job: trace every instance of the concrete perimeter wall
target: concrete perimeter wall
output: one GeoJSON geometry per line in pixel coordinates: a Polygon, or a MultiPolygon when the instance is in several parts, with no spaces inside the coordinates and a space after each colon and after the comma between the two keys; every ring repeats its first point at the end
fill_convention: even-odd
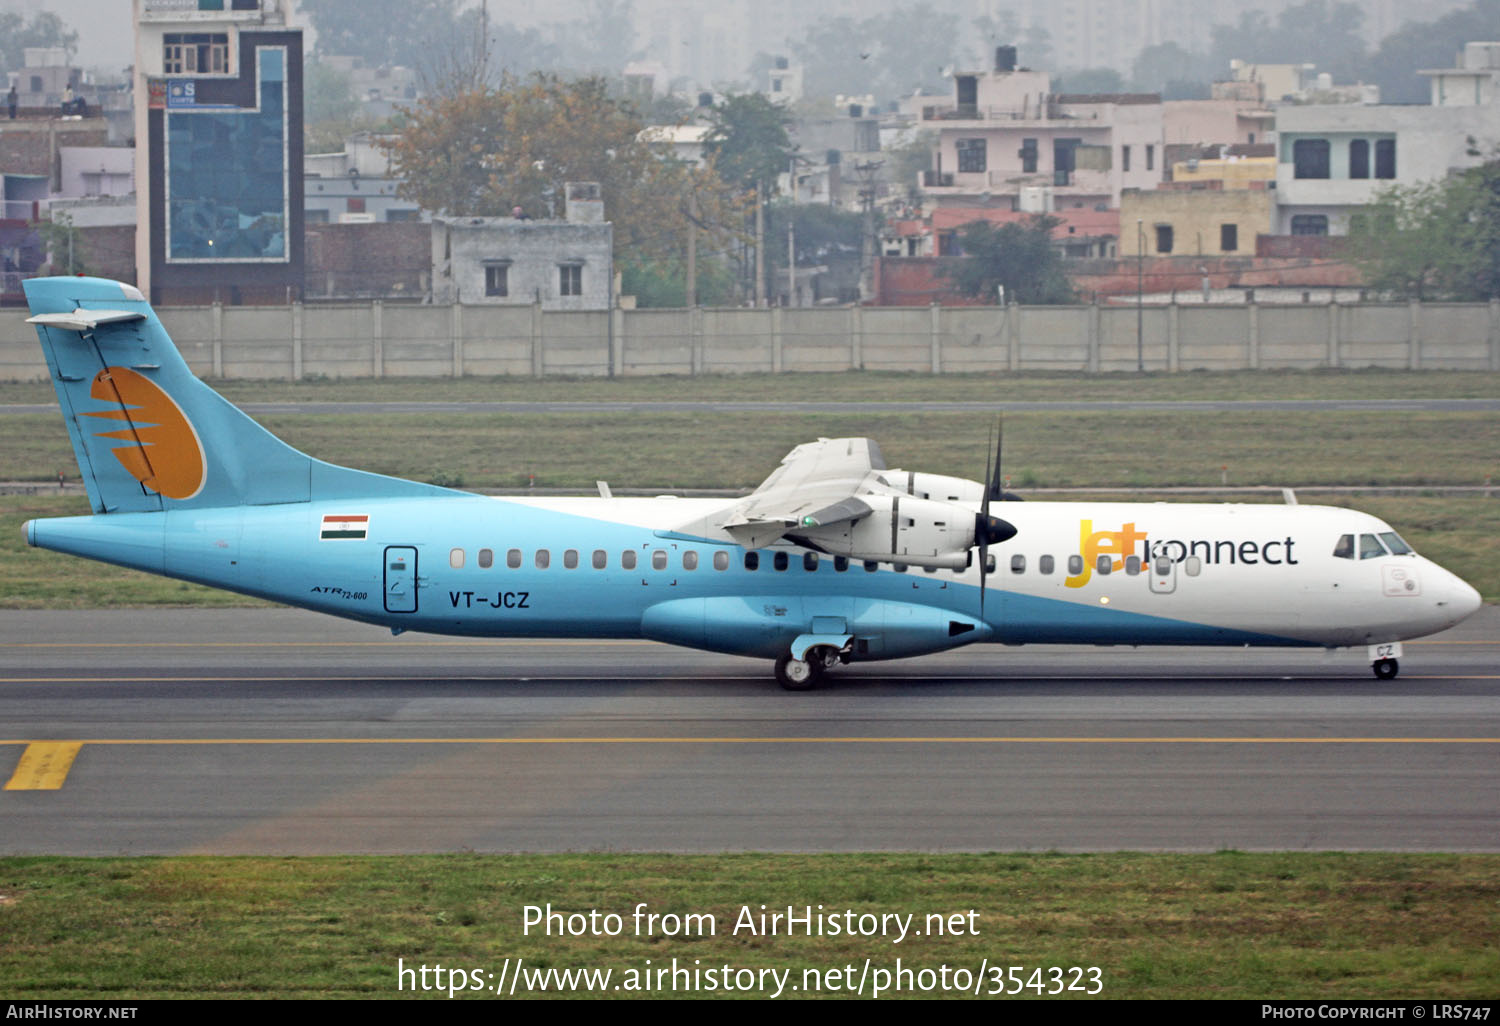
{"type": "MultiPolygon", "coordinates": [[[[1500,300],[1484,304],[1394,303],[1146,307],[1139,315],[1134,307],[1107,306],[624,310],[605,312],[543,312],[539,307],[437,306],[379,303],[269,307],[167,307],[158,313],[194,371],[204,377],[273,379],[489,375],[633,376],[878,370],[953,373],[1036,371],[1079,373],[1135,371],[1139,352],[1148,370],[1167,371],[1379,366],[1396,368],[1500,371],[1500,300]]],[[[46,367],[24,310],[0,311],[0,380],[44,380],[46,367]]]]}

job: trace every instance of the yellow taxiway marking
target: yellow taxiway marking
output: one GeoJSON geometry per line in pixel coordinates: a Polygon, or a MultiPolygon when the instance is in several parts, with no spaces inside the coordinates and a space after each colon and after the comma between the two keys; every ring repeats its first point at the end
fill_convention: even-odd
{"type": "MultiPolygon", "coordinates": [[[[418,678],[411,674],[400,675],[318,676],[193,676],[21,677],[0,677],[0,684],[64,684],[189,683],[344,682],[357,683],[408,682],[418,678]]],[[[555,676],[534,674],[497,676],[474,673],[421,678],[430,682],[499,683],[521,682],[536,684],[600,680],[597,676],[555,676]]],[[[737,675],[712,677],[654,674],[628,680],[648,682],[668,680],[684,680],[722,683],[762,680],[760,677],[737,675]]],[[[1098,681],[1099,677],[1088,675],[1044,675],[1030,674],[1016,677],[1013,682],[1057,682],[1098,681]]],[[[1404,675],[1403,680],[1500,680],[1500,675],[1449,674],[1427,675],[1404,675]]],[[[1334,680],[1325,676],[1299,675],[1295,677],[1268,672],[1247,678],[1195,677],[1195,681],[1220,681],[1233,679],[1334,680]]],[[[920,682],[961,681],[975,680],[983,675],[976,673],[960,675],[926,675],[912,679],[920,682]]],[[[994,678],[993,682],[999,684],[1010,682],[1005,678],[994,678]]],[[[870,678],[870,682],[879,682],[890,678],[870,678]]],[[[1125,676],[1116,679],[1145,679],[1125,676]]]]}
{"type": "Polygon", "coordinates": [[[74,747],[84,744],[114,746],[292,745],[490,745],[743,744],[758,745],[787,744],[1255,744],[1500,744],[1500,737],[1346,737],[1126,736],[894,736],[641,736],[343,738],[210,738],[92,739],[63,742],[44,742],[16,739],[0,739],[0,746],[11,745],[74,747]]]}
{"type": "Polygon", "coordinates": [[[14,772],[5,786],[4,790],[57,790],[61,787],[84,742],[47,742],[37,741],[28,743],[14,772]]]}

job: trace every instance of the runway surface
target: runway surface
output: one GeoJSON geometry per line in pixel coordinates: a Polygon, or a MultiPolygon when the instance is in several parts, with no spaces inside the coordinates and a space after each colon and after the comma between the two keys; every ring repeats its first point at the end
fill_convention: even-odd
{"type": "MultiPolygon", "coordinates": [[[[874,413],[930,412],[1084,412],[1107,413],[1127,411],[1182,412],[1271,411],[1313,411],[1500,412],[1500,399],[1473,398],[1254,400],[1097,400],[1009,401],[997,397],[995,401],[731,401],[727,400],[635,401],[364,401],[330,402],[323,401],[247,402],[235,404],[250,415],[494,413],[526,414],[553,413],[583,414],[604,413],[691,413],[772,412],[856,415],[874,413]]],[[[57,413],[56,403],[0,404],[0,415],[57,413]]]]}
{"type": "Polygon", "coordinates": [[[635,643],[470,641],[403,635],[295,611],[6,612],[0,618],[0,782],[0,852],[93,854],[528,851],[1311,849],[1500,851],[1500,610],[1490,607],[1447,635],[1408,644],[1400,678],[1377,682],[1359,652],[981,646],[922,659],[847,667],[812,694],[781,692],[762,663],[635,643]]]}

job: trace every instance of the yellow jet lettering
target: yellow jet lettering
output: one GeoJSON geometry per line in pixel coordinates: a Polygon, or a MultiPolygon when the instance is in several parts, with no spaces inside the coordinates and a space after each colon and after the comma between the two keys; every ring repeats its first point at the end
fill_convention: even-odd
{"type": "Polygon", "coordinates": [[[1067,587],[1080,588],[1088,583],[1100,556],[1111,556],[1111,572],[1122,570],[1125,557],[1133,553],[1137,545],[1148,538],[1146,533],[1137,531],[1135,522],[1125,523],[1119,531],[1093,531],[1093,520],[1081,520],[1080,525],[1080,549],[1083,559],[1083,567],[1079,574],[1067,577],[1064,582],[1067,587]]]}

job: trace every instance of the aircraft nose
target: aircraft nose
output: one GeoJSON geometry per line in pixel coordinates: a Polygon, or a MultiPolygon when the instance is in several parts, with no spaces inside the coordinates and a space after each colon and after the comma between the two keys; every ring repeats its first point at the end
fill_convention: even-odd
{"type": "Polygon", "coordinates": [[[1482,604],[1482,597],[1476,589],[1461,579],[1454,577],[1455,595],[1452,604],[1456,616],[1460,619],[1465,619],[1474,614],[1482,604]]]}

